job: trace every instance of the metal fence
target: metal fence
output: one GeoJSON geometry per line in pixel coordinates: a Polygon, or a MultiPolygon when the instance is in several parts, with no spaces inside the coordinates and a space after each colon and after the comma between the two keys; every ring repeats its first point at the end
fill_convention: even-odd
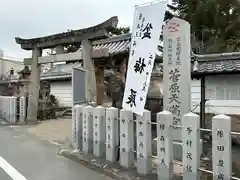
{"type": "Polygon", "coordinates": [[[87,154],[92,153],[97,157],[105,157],[107,161],[116,162],[118,151],[120,152],[120,165],[125,168],[132,168],[136,158],[137,161],[136,167],[138,173],[142,175],[146,175],[152,172],[152,162],[155,157],[157,160],[157,173],[159,179],[171,179],[174,173],[173,167],[177,164],[182,166],[182,175],[184,180],[195,180],[200,179],[201,172],[212,173],[213,179],[220,180],[231,179],[240,180],[240,178],[232,177],[232,151],[231,134],[236,135],[240,133],[231,132],[231,117],[224,115],[217,115],[212,118],[212,129],[200,129],[200,119],[198,115],[190,112],[183,116],[181,126],[173,126],[172,121],[173,117],[171,113],[167,111],[163,111],[157,114],[157,122],[151,122],[151,112],[146,110],[141,117],[136,115],[136,121],[132,112],[123,109],[119,110],[113,107],[105,108],[101,106],[95,107],[89,106],[77,105],[73,108],[72,131],[72,138],[73,146],[87,154]],[[201,147],[200,135],[200,131],[206,131],[212,133],[212,171],[205,169],[200,166],[201,147]],[[152,156],[152,125],[157,125],[157,157],[152,156]],[[181,146],[181,162],[174,160],[174,145],[181,146]],[[136,148],[134,148],[134,135],[136,135],[136,148]],[[180,137],[181,141],[175,141],[176,137],[180,137]],[[134,130],[134,123],[136,126],[136,130],[134,130]]]}
{"type": "Polygon", "coordinates": [[[0,96],[0,118],[5,121],[9,124],[15,124],[19,121],[20,122],[25,122],[26,116],[26,97],[23,96],[18,99],[14,96],[0,96]]]}

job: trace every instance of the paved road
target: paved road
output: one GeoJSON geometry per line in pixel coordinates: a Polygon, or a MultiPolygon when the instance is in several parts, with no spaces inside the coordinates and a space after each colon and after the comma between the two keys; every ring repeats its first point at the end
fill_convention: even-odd
{"type": "Polygon", "coordinates": [[[30,135],[23,131],[10,127],[0,125],[0,180],[66,180],[112,180],[112,179],[89,169],[83,166],[65,158],[57,155],[58,146],[49,143],[49,142],[41,140],[34,136],[30,135]]]}

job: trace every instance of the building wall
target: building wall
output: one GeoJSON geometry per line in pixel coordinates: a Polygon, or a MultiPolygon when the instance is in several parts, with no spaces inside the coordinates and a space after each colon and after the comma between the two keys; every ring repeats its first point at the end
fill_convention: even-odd
{"type": "Polygon", "coordinates": [[[71,107],[72,105],[72,88],[71,81],[61,81],[57,82],[52,82],[50,83],[51,89],[51,94],[52,94],[56,97],[58,101],[60,106],[63,107],[71,107]]]}
{"type": "MultiPolygon", "coordinates": [[[[206,99],[210,99],[206,103],[206,113],[211,113],[218,114],[222,113],[240,115],[240,75],[227,75],[223,76],[211,76],[206,78],[206,99]]],[[[51,82],[51,93],[56,96],[62,106],[67,106],[72,107],[72,88],[71,81],[60,81],[58,82],[51,82]]],[[[192,98],[192,106],[191,110],[195,112],[200,112],[200,100],[201,96],[200,85],[200,80],[192,80],[191,94],[192,98]]],[[[164,89],[162,81],[159,86],[164,89]]]]}
{"type": "Polygon", "coordinates": [[[18,77],[18,76],[17,72],[21,71],[24,67],[23,63],[19,61],[17,61],[2,59],[0,57],[0,78],[5,78],[3,77],[7,78],[9,76],[10,72],[10,71],[13,67],[14,71],[14,76],[17,77],[18,77]]]}
{"type": "MultiPolygon", "coordinates": [[[[233,114],[240,115],[240,83],[239,78],[240,80],[240,75],[235,74],[237,75],[223,75],[206,77],[206,99],[209,99],[206,103],[206,112],[208,113],[221,114],[219,113],[229,114],[233,114]]],[[[200,96],[201,98],[200,89],[200,81],[196,80],[192,81],[192,108],[196,107],[196,105],[200,104],[200,96]]],[[[198,106],[195,111],[195,112],[199,112],[201,110],[198,106]]]]}

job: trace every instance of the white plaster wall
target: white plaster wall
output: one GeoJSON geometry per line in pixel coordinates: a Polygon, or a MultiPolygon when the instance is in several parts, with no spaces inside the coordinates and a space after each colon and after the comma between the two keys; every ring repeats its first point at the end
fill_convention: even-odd
{"type": "MultiPolygon", "coordinates": [[[[217,76],[211,76],[206,78],[206,99],[209,99],[206,103],[206,112],[219,114],[223,113],[224,114],[235,114],[239,115],[240,113],[240,75],[221,75],[217,76]]],[[[192,82],[192,109],[196,109],[195,108],[200,102],[200,81],[194,80],[192,82]]],[[[194,112],[199,112],[200,110],[199,105],[194,112]]]]}
{"type": "MultiPolygon", "coordinates": [[[[223,76],[212,76],[206,78],[206,99],[210,99],[206,103],[206,112],[220,114],[220,113],[229,114],[240,114],[240,75],[227,75],[223,76]]],[[[51,93],[56,96],[62,106],[67,106],[72,107],[72,90],[71,81],[60,81],[58,82],[51,82],[51,93]]],[[[195,112],[200,112],[200,84],[200,80],[192,80],[191,94],[192,98],[192,109],[195,112]]],[[[163,84],[161,81],[161,86],[163,89],[163,84]]]]}
{"type": "Polygon", "coordinates": [[[14,71],[14,76],[18,77],[18,73],[17,72],[21,71],[24,67],[23,63],[22,62],[14,61],[8,60],[10,61],[2,60],[0,58],[0,77],[3,76],[7,77],[10,73],[10,71],[13,67],[14,71]]]}
{"type": "Polygon", "coordinates": [[[71,81],[60,81],[58,82],[50,82],[51,90],[51,94],[53,94],[58,100],[60,106],[63,107],[72,107],[72,88],[71,81]]]}

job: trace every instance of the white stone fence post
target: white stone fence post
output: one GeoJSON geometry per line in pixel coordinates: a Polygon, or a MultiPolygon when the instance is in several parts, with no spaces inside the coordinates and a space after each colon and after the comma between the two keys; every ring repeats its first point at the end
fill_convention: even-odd
{"type": "MultiPolygon", "coordinates": [[[[145,110],[142,117],[136,115],[136,122],[133,118],[133,113],[125,109],[119,110],[113,107],[105,108],[101,106],[95,107],[90,106],[76,105],[73,109],[73,140],[74,148],[78,149],[86,154],[92,154],[98,157],[105,158],[108,162],[116,163],[117,155],[119,155],[120,165],[125,168],[132,168],[135,163],[137,172],[142,175],[146,175],[152,172],[152,156],[151,117],[151,111],[145,110]],[[136,149],[134,149],[134,135],[137,143],[136,149]],[[134,123],[136,123],[136,132],[134,132],[134,123]]],[[[199,180],[201,175],[200,160],[201,151],[200,134],[200,120],[199,115],[189,112],[182,117],[182,125],[178,128],[182,128],[182,150],[183,180],[199,180]]],[[[213,173],[213,179],[230,179],[232,173],[231,146],[231,118],[224,115],[218,115],[212,118],[212,135],[213,173]]],[[[173,116],[171,112],[167,111],[163,111],[157,114],[157,142],[157,174],[159,180],[167,180],[171,179],[174,173],[173,147],[172,130],[173,129],[172,122],[173,116]]],[[[3,105],[4,98],[0,97],[0,106],[3,105]]]]}
{"type": "Polygon", "coordinates": [[[19,122],[21,123],[25,123],[26,117],[27,108],[26,103],[27,105],[26,98],[25,96],[21,96],[19,99],[19,122]]]}

